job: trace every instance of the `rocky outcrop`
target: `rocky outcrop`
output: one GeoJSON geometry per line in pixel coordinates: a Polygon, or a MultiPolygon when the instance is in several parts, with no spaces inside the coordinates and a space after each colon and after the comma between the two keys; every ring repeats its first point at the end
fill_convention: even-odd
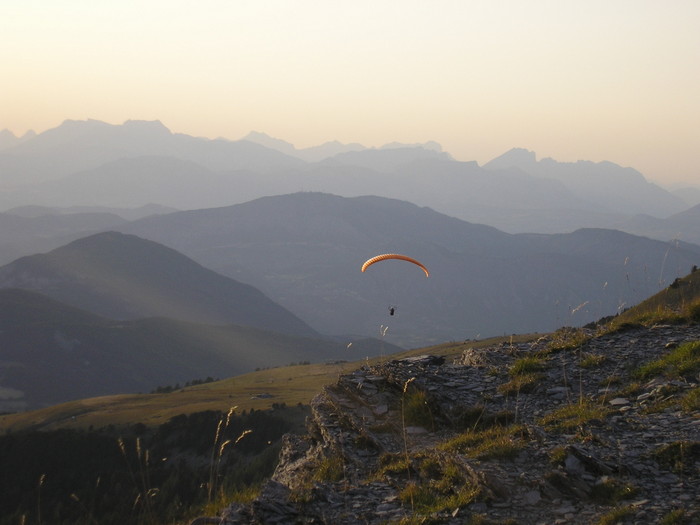
{"type": "Polygon", "coordinates": [[[639,373],[640,367],[667,355],[683,343],[700,340],[699,326],[656,326],[591,337],[578,345],[560,344],[551,336],[524,343],[475,348],[466,342],[457,357],[419,356],[361,368],[341,378],[314,398],[305,436],[287,435],[276,472],[252,504],[233,503],[217,518],[221,524],[381,524],[406,522],[455,523],[592,524],[616,516],[610,523],[700,523],[700,419],[697,364],[679,372],[639,373]]]}

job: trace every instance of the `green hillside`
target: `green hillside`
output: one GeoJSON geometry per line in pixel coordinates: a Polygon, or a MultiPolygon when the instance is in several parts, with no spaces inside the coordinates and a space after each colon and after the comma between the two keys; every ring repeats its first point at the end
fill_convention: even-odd
{"type": "MultiPolygon", "coordinates": [[[[294,365],[264,369],[218,381],[184,387],[168,393],[113,395],[82,399],[32,411],[0,416],[0,433],[9,431],[101,428],[110,425],[125,427],[138,423],[150,426],[159,425],[180,414],[190,414],[207,410],[226,411],[235,406],[240,410],[266,410],[279,405],[293,406],[299,404],[306,404],[326,385],[335,382],[339,375],[368,364],[374,364],[380,361],[427,353],[449,357],[457,357],[465,347],[465,343],[447,343],[433,347],[418,349],[359,360],[347,361],[342,359],[330,360],[326,363],[294,365]]],[[[470,347],[481,347],[505,342],[529,340],[538,336],[534,335],[523,335],[516,337],[495,338],[469,343],[470,347]]]]}
{"type": "Polygon", "coordinates": [[[685,277],[676,279],[672,284],[661,291],[622,313],[611,321],[611,327],[616,328],[628,324],[643,324],[696,322],[700,321],[700,274],[694,266],[693,271],[685,277]]]}
{"type": "MultiPolygon", "coordinates": [[[[345,359],[349,360],[381,353],[382,342],[376,341],[357,341],[348,349],[348,343],[326,339],[298,337],[235,325],[215,326],[158,318],[124,321],[111,320],[66,305],[37,293],[18,289],[6,289],[0,292],[0,412],[10,412],[103,395],[149,392],[160,386],[182,384],[196,379],[229,377],[253,371],[257,368],[288,365],[292,363],[345,359]]],[[[397,350],[393,346],[385,345],[387,352],[397,350]]]]}

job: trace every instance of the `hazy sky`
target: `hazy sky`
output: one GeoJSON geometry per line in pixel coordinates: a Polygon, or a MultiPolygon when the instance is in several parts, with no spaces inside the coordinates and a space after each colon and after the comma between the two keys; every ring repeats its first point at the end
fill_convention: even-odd
{"type": "Polygon", "coordinates": [[[457,159],[485,162],[513,147],[523,147],[560,161],[605,160],[639,169],[647,178],[660,182],[691,181],[700,185],[700,0],[351,0],[119,0],[0,0],[0,126],[20,135],[30,129],[41,132],[66,120],[98,119],[117,125],[128,119],[160,120],[172,131],[213,138],[238,139],[255,129],[303,148],[332,140],[375,146],[394,141],[409,143],[436,140],[457,159]]]}

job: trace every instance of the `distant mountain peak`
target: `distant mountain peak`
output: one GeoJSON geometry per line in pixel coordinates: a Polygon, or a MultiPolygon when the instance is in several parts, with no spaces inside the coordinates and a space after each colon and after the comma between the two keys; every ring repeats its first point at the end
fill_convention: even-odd
{"type": "Polygon", "coordinates": [[[123,131],[125,132],[134,131],[144,132],[152,134],[157,134],[172,135],[172,133],[161,121],[157,120],[150,121],[144,120],[127,120],[121,125],[109,123],[95,119],[79,120],[74,120],[68,119],[63,121],[61,125],[42,134],[52,133],[69,130],[83,132],[91,132],[94,130],[113,130],[118,132],[123,131]]]}
{"type": "Polygon", "coordinates": [[[388,143],[380,147],[379,149],[391,149],[414,148],[420,148],[424,149],[438,152],[442,153],[443,149],[441,145],[437,142],[433,141],[429,141],[424,143],[411,143],[407,144],[398,142],[394,142],[388,143]]]}
{"type": "Polygon", "coordinates": [[[241,140],[245,140],[291,155],[295,155],[296,149],[294,145],[281,139],[276,138],[262,132],[252,131],[241,140]]]}
{"type": "Polygon", "coordinates": [[[4,130],[0,130],[0,150],[7,149],[33,138],[37,135],[33,130],[28,130],[25,134],[20,137],[16,136],[13,132],[7,129],[2,129],[4,130]]]}
{"type": "Polygon", "coordinates": [[[71,128],[76,128],[89,126],[92,127],[107,127],[111,125],[107,123],[96,119],[89,119],[91,118],[83,120],[75,119],[66,119],[56,128],[62,128],[66,129],[71,128]]]}
{"type": "Polygon", "coordinates": [[[514,167],[521,167],[531,165],[537,162],[536,156],[536,152],[522,148],[513,148],[505,153],[495,158],[484,165],[484,168],[489,169],[504,169],[514,167]]]}

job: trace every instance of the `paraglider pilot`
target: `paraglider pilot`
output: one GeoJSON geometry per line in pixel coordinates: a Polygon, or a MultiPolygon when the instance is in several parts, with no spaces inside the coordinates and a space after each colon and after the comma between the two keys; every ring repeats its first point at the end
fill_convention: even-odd
{"type": "Polygon", "coordinates": [[[394,306],[390,306],[389,309],[389,314],[390,316],[394,316],[395,311],[395,307],[394,306]]]}

